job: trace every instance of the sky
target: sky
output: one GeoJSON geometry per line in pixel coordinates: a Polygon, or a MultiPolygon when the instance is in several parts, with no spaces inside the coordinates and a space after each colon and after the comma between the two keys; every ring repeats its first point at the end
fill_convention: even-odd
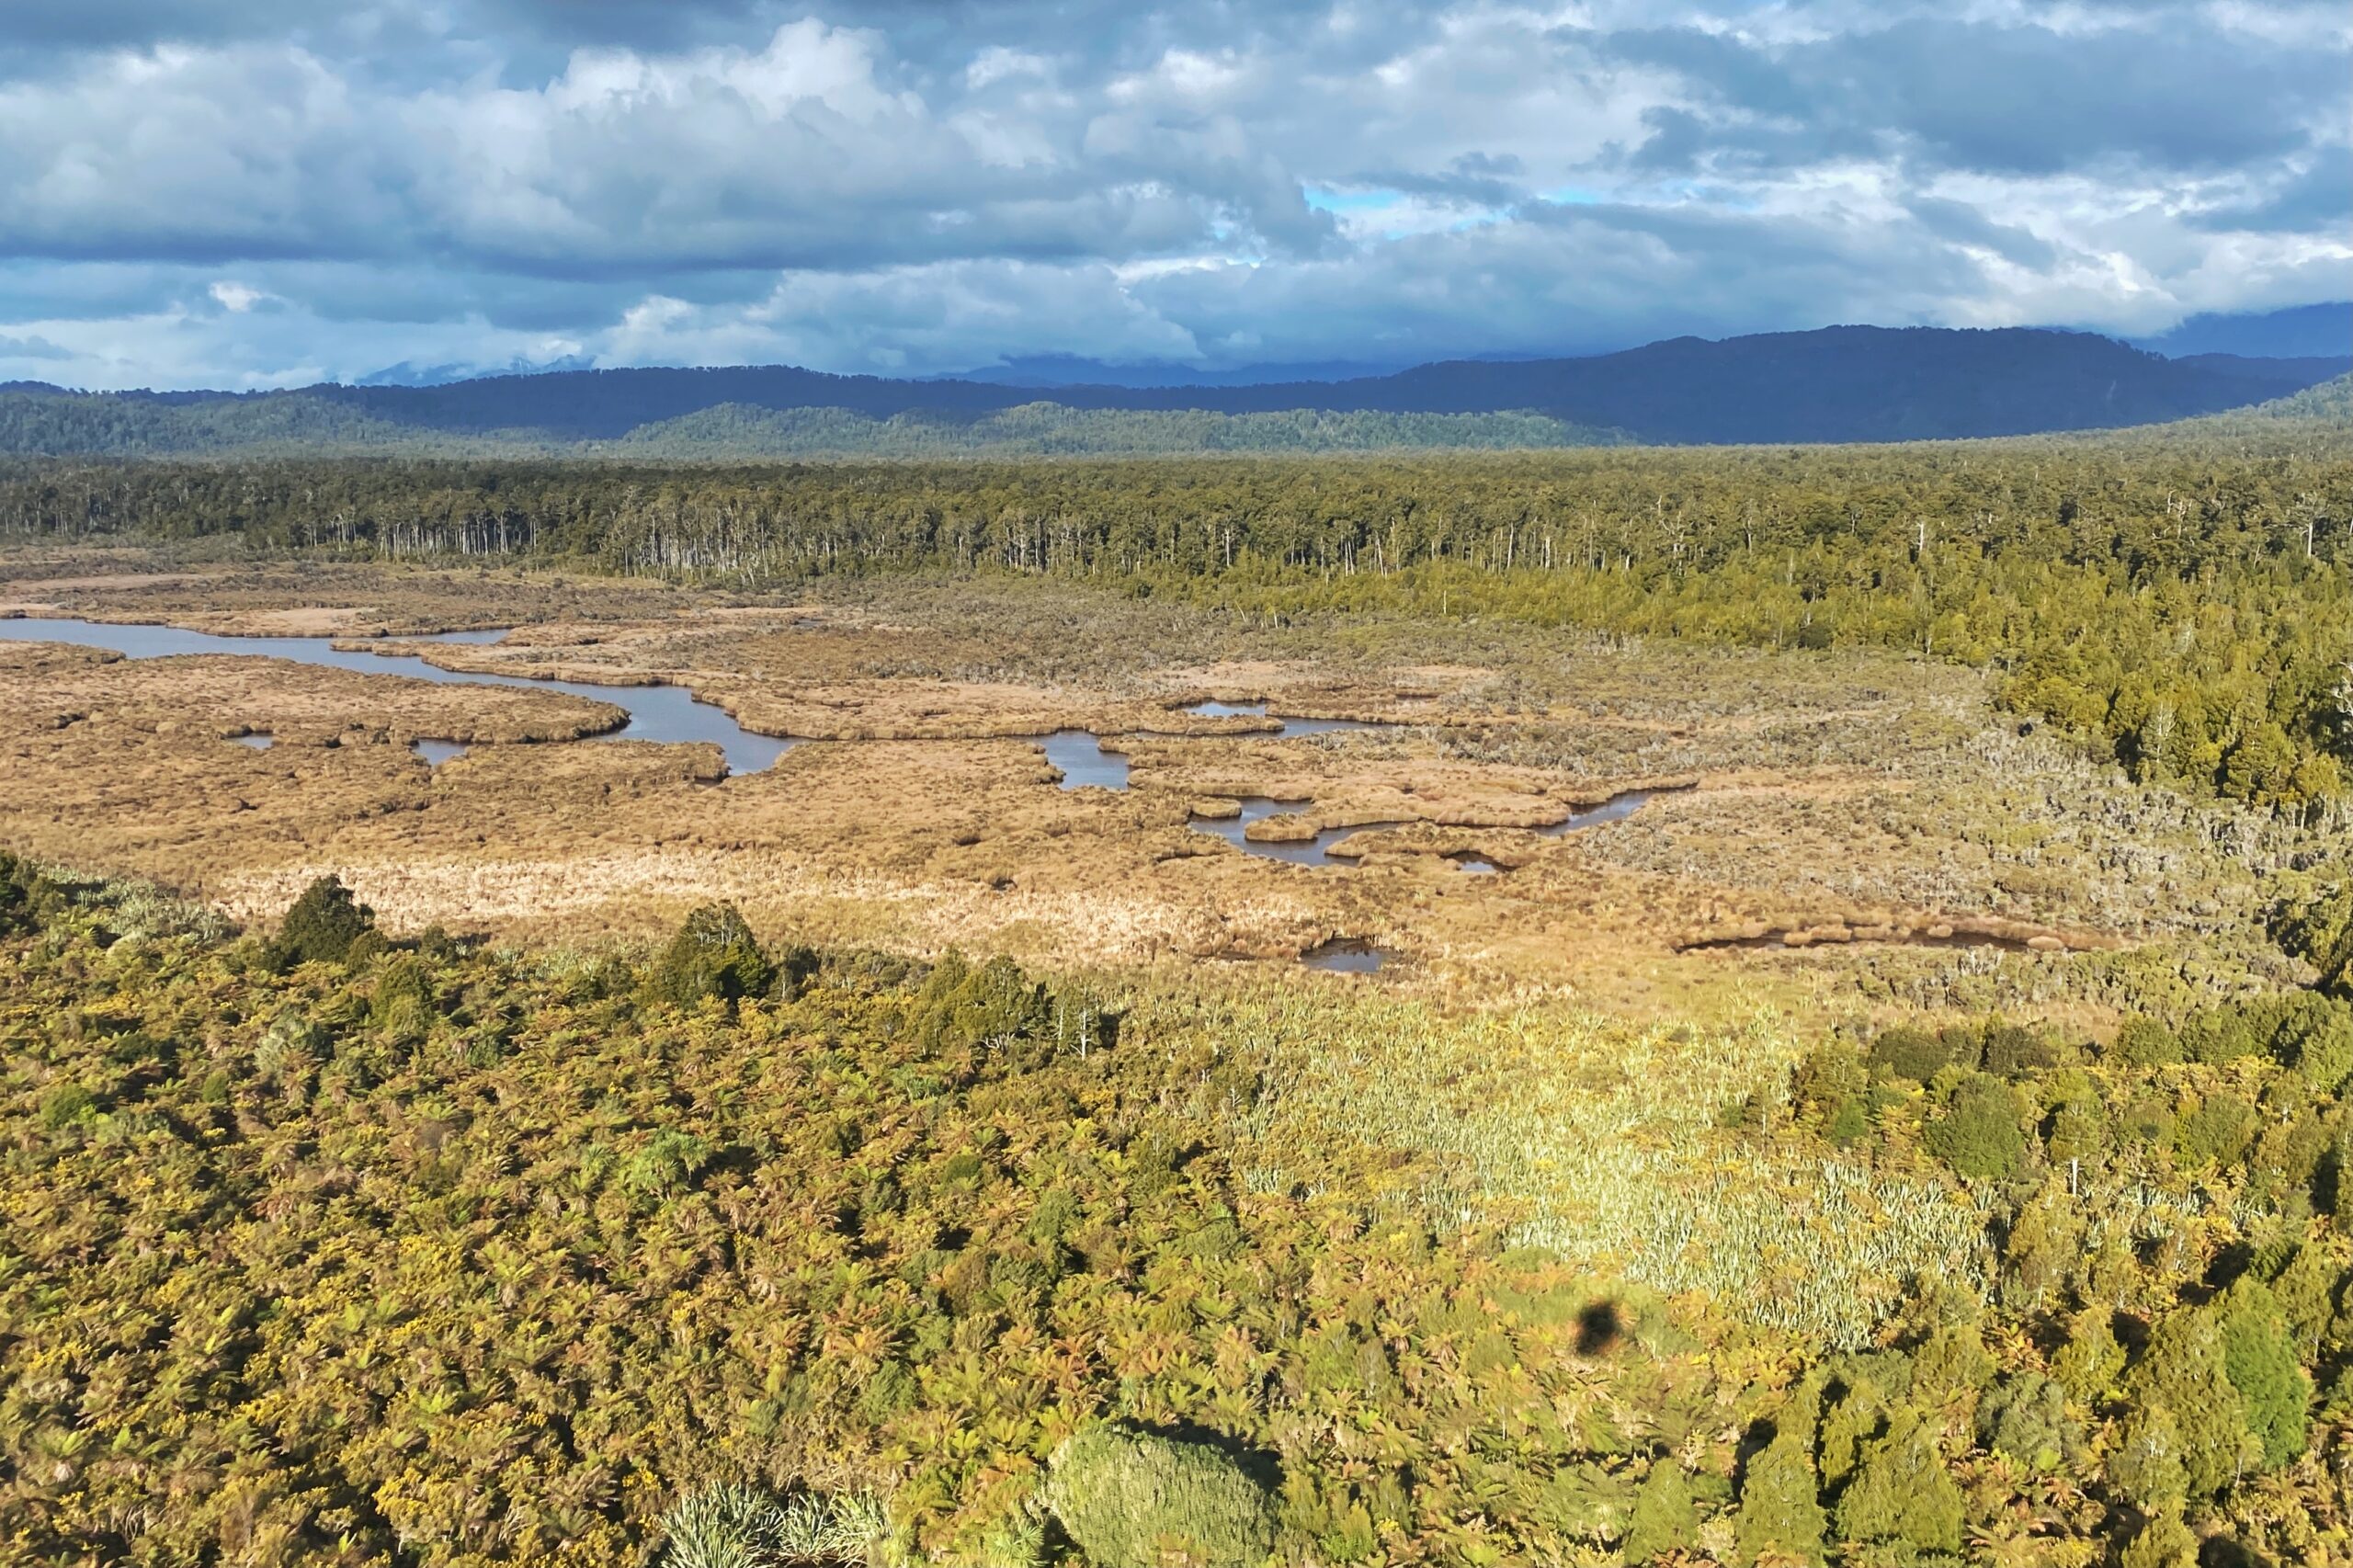
{"type": "Polygon", "coordinates": [[[1604,0],[1564,6],[1097,0],[77,0],[9,6],[0,47],[0,377],[88,387],[274,387],[363,377],[389,367],[789,363],[843,372],[928,375],[1040,354],[1199,366],[1599,351],[1687,333],[1709,336],[1835,324],[2067,325],[2147,335],[2198,312],[2256,312],[2353,297],[2353,13],[2340,0],[2022,5],[2004,0],[1604,0]]]}

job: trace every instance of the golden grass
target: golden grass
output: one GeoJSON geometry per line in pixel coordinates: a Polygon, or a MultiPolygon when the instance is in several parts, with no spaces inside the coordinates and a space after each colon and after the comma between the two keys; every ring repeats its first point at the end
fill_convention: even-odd
{"type": "Polygon", "coordinates": [[[1379,940],[1409,960],[1373,983],[1456,998],[1535,988],[1648,1017],[1721,1011],[1734,992],[1804,1007],[1928,1002],[1993,974],[1992,998],[2079,992],[2077,957],[1868,952],[1851,944],[1779,952],[1682,951],[1688,944],[1743,933],[1966,925],[2084,945],[2148,943],[2229,966],[2245,961],[2257,888],[2242,845],[2197,811],[2132,790],[2050,737],[2013,735],[1969,672],[1903,661],[1619,647],[1480,627],[1309,626],[1262,631],[1219,618],[1022,583],[838,585],[818,604],[519,574],[237,566],[147,573],[127,553],[99,573],[83,552],[11,585],[76,613],[277,629],[290,613],[415,631],[543,616],[496,645],[420,648],[451,667],[688,685],[763,729],[872,738],[802,744],[770,772],[720,784],[711,747],[488,744],[435,771],[407,754],[412,734],[503,743],[582,733],[610,715],[561,695],[416,682],[240,659],[123,662],[17,645],[0,742],[13,787],[0,805],[0,843],[54,859],[155,876],[265,919],[321,871],[341,871],[392,922],[570,938],[656,936],[690,903],[733,898],[765,929],[934,954],[952,944],[1059,966],[1289,957],[1336,935],[1379,940]],[[1188,826],[1193,811],[1249,795],[1301,801],[1302,813],[1258,833],[1404,820],[1349,843],[1355,868],[1302,869],[1253,858],[1188,826]],[[1038,748],[1011,735],[1067,726],[1120,735],[1137,786],[1126,794],[1057,790],[1038,748]],[[1271,696],[1279,710],[1399,718],[1398,730],[1273,742],[1259,721],[1179,715],[1176,703],[1271,696]],[[1553,841],[1527,831],[1627,787],[1695,783],[1624,821],[1553,841]],[[1508,874],[1466,877],[1443,855],[1478,852],[1508,874]],[[267,753],[225,744],[241,730],[278,735],[267,753]]]}

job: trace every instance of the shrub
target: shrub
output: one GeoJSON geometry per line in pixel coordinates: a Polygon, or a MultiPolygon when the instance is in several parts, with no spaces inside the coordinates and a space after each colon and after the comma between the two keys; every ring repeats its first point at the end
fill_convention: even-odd
{"type": "Polygon", "coordinates": [[[999,955],[976,967],[952,950],[932,971],[915,998],[911,1017],[919,1043],[927,1050],[1009,1043],[1040,1035],[1050,1027],[1051,1006],[1043,986],[1028,981],[1013,960],[999,955]]]}
{"type": "Polygon", "coordinates": [[[2225,1373],[2244,1403],[2246,1425],[2261,1446],[2263,1468],[2276,1471],[2302,1454],[2309,1437],[2310,1381],[2299,1364],[2285,1318],[2271,1290],[2251,1278],[2238,1281],[2222,1301],[2220,1328],[2225,1373]]]}
{"type": "Polygon", "coordinates": [[[618,1178],[622,1188],[633,1196],[657,1201],[683,1192],[710,1162],[714,1153],[711,1144],[702,1137],[676,1129],[664,1129],[655,1132],[643,1147],[623,1161],[618,1178]]]}
{"type": "Polygon", "coordinates": [[[2200,1559],[2198,1536],[2183,1522],[2177,1508],[2166,1508],[2153,1516],[2125,1547],[2120,1560],[2121,1568],[2196,1568],[2200,1559]]]}
{"type": "Polygon", "coordinates": [[[2161,1404],[2143,1404],[2130,1409],[2120,1423],[2114,1447],[2108,1457],[2107,1472],[2124,1497],[2144,1511],[2181,1506],[2189,1485],[2180,1431],[2170,1409],[2161,1404]]]}
{"type": "Polygon", "coordinates": [[[343,962],[351,959],[355,946],[374,929],[374,911],[358,902],[337,876],[331,874],[313,881],[289,909],[278,932],[266,950],[272,966],[283,970],[312,961],[343,962]]]}
{"type": "Polygon", "coordinates": [[[2207,1165],[2227,1166],[2239,1162],[2260,1127],[2260,1117],[2253,1104],[2234,1094],[2222,1093],[2210,1096],[2177,1120],[2176,1160],[2187,1169],[2207,1165]]]}
{"type": "Polygon", "coordinates": [[[400,1044],[416,1044],[426,1037],[434,1013],[431,994],[423,967],[415,957],[402,953],[384,964],[377,977],[369,1009],[370,1023],[389,1040],[400,1044]]]}
{"type": "Polygon", "coordinates": [[[1961,1544],[1964,1512],[1963,1498],[1936,1448],[1934,1428],[1908,1406],[1895,1411],[1885,1436],[1869,1447],[1858,1471],[1839,1499],[1836,1526],[1843,1540],[1889,1545],[1911,1554],[1958,1551],[1961,1544]]]}
{"type": "Polygon", "coordinates": [[[1830,1410],[1822,1423],[1818,1459],[1824,1482],[1834,1490],[1854,1474],[1868,1443],[1884,1432],[1888,1415],[1888,1403],[1879,1385],[1868,1377],[1856,1377],[1845,1395],[1830,1410]]]}
{"type": "Polygon", "coordinates": [[[1998,1080],[1980,1074],[1961,1081],[1953,1086],[1943,1112],[1924,1134],[1928,1150],[1960,1175],[1972,1179],[2002,1179],[2016,1175],[2026,1145],[2019,1123],[2020,1109],[2014,1093],[1998,1080]]]}
{"type": "Polygon", "coordinates": [[[1823,1562],[1828,1520],[1819,1500],[1819,1483],[1813,1454],[1820,1402],[1819,1389],[1804,1385],[1778,1419],[1774,1438],[1750,1461],[1742,1487],[1734,1528],[1739,1559],[1749,1562],[1768,1554],[1810,1562],[1823,1562]]]}
{"type": "Polygon", "coordinates": [[[2168,1065],[2179,1062],[2183,1058],[2181,1042],[2172,1030],[2153,1018],[2136,1015],[2122,1020],[2108,1055],[2120,1064],[2138,1067],[2168,1065]]]}
{"type": "Polygon", "coordinates": [[[2127,1362],[2126,1353],[2115,1337],[2110,1312],[2102,1306],[2087,1307],[2070,1321],[2067,1339],[2052,1362],[2054,1377],[2077,1402],[2090,1406],[2106,1398],[2127,1362]]]}
{"type": "Polygon", "coordinates": [[[2180,1038],[2183,1053],[2192,1062],[2217,1065],[2260,1052],[2262,1047],[2244,1013],[2235,1008],[2224,1007],[2200,1014],[2184,1026],[2180,1038]]]}
{"type": "MultiPolygon", "coordinates": [[[[2153,1432],[2170,1423],[2187,1496],[2211,1497],[2260,1460],[2263,1452],[2247,1425],[2245,1402],[2227,1372],[2224,1344],[2212,1313],[2183,1308],[2158,1319],[2152,1331],[2148,1349],[2127,1375],[2125,1395],[2153,1432]]],[[[2137,1494],[2145,1506],[2163,1493],[2137,1494]]]]}
{"type": "Polygon", "coordinates": [[[31,928],[66,903],[63,891],[28,860],[5,851],[0,851],[0,934],[31,928]]]}
{"type": "Polygon", "coordinates": [[[650,982],[658,994],[682,1008],[713,997],[731,1004],[748,996],[765,995],[773,982],[774,972],[744,916],[731,904],[705,904],[691,911],[654,967],[650,982]]]}
{"type": "Polygon", "coordinates": [[[1873,1041],[1869,1059],[1872,1068],[1925,1084],[1952,1062],[1952,1053],[1946,1040],[1917,1028],[1899,1025],[1881,1031],[1873,1041]]]}
{"type": "Polygon", "coordinates": [[[2265,1036],[2268,1051],[2317,1092],[2336,1094],[2353,1074],[2353,1006],[2312,993],[2294,993],[2265,1003],[2257,1031],[2265,1036]]]}
{"type": "Polygon", "coordinates": [[[1657,1461],[1637,1493],[1629,1526],[1621,1545],[1621,1555],[1629,1564],[1645,1564],[1666,1553],[1684,1551],[1693,1545],[1699,1525],[1698,1509],[1683,1471],[1672,1460],[1657,1461]]]}
{"type": "Polygon", "coordinates": [[[41,1127],[48,1131],[59,1131],[76,1122],[95,1118],[99,1108],[97,1097],[86,1087],[77,1083],[64,1082],[53,1085],[43,1094],[40,1102],[39,1118],[41,1127]]]}
{"type": "Polygon", "coordinates": [[[2056,1066],[2061,1057],[2058,1051],[2047,1034],[1998,1021],[1988,1025],[1984,1032],[1982,1062],[1984,1072],[2007,1079],[2056,1066]]]}
{"type": "Polygon", "coordinates": [[[2065,1411],[2065,1390],[2057,1381],[2030,1370],[2003,1376],[1979,1403],[1975,1424],[1980,1444],[1995,1452],[2005,1454],[2036,1471],[2051,1471],[2079,1458],[2085,1449],[2082,1429],[2065,1411]]]}
{"type": "Polygon", "coordinates": [[[1115,1425],[1091,1428],[1066,1440],[1055,1452],[1044,1496],[1055,1517],[1095,1568],[1155,1568],[1172,1555],[1182,1554],[1224,1568],[1261,1563],[1272,1551],[1274,1529],[1269,1494],[1218,1448],[1115,1425]]]}
{"type": "Polygon", "coordinates": [[[2284,949],[2315,967],[2319,990],[2353,998],[2353,881],[2340,867],[2336,882],[2323,886],[2283,907],[2273,922],[2273,935],[2284,949]]]}
{"type": "Polygon", "coordinates": [[[1853,1050],[1842,1045],[1833,1044],[1814,1048],[1805,1055],[1792,1077],[1791,1099],[1800,1109],[1826,1117],[1839,1104],[1862,1094],[1868,1087],[1868,1074],[1863,1059],[1853,1050]]]}

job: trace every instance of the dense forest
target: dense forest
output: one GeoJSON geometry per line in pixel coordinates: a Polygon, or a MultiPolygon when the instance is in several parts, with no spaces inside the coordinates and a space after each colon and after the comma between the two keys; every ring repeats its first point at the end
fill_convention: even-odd
{"type": "MultiPolygon", "coordinates": [[[[331,879],[313,887],[267,941],[148,890],[0,861],[0,1536],[12,1561],[282,1563],[2256,1563],[2338,1561],[2353,1540],[2352,1103],[2353,885],[2318,874],[2284,892],[2279,934],[2323,985],[2178,1017],[2130,1019],[2110,1045],[1998,1018],[1826,1036],[1725,1103],[1714,1137],[1814,1164],[1828,1195],[1875,1171],[1971,1217],[1959,1255],[1872,1257],[1870,1225],[1823,1234],[1901,1290],[1815,1332],[1780,1309],[1804,1284],[1666,1298],[1549,1251],[1460,1203],[1462,1174],[1438,1155],[1367,1144],[1292,1111],[1276,1169],[1255,1136],[1285,1096],[1281,1066],[1205,994],[1051,992],[1010,966],[798,949],[720,906],[696,911],[665,949],[598,955],[480,949],[430,931],[394,941],[331,879]]],[[[1687,1197],[1694,1240],[1738,1247],[1704,1188],[1687,1197]]],[[[1326,1049],[1361,1027],[1339,996],[1311,1004],[1326,1049]]]]}
{"type": "Polygon", "coordinates": [[[428,387],[324,385],[267,392],[78,393],[36,384],[0,385],[0,454],[149,456],[395,451],[415,455],[523,454],[807,457],[1541,447],[1590,445],[1597,432],[1653,443],[1869,442],[1988,437],[2143,425],[2216,413],[2285,396],[2347,370],[2347,359],[2165,358],[2094,335],[2030,329],[1972,331],[1845,327],[1710,341],[1684,338],[1582,358],[1437,363],[1357,380],[1245,385],[1013,387],[977,381],[830,375],[790,367],[652,368],[498,376],[428,387]]]}
{"type": "MultiPolygon", "coordinates": [[[[616,573],[706,576],[756,586],[877,572],[1006,572],[1081,580],[1129,594],[1174,596],[1265,618],[1327,613],[1468,616],[1764,647],[1897,649],[1995,670],[2010,706],[2086,735],[2141,775],[2300,812],[2343,801],[2353,748],[2353,459],[2337,423],[2245,414],[2141,436],[1872,449],[1636,449],[1415,459],[795,465],[352,460],[230,465],[36,462],[0,468],[0,538],[28,541],[233,537],[256,549],[361,554],[408,562],[513,557],[616,573]]],[[[2302,394],[2324,418],[2342,384],[2302,394]]]]}
{"type": "Polygon", "coordinates": [[[837,406],[769,407],[732,401],[630,426],[613,437],[576,445],[559,432],[534,426],[448,432],[409,425],[331,398],[167,400],[74,397],[0,392],[0,453],[66,452],[112,458],[236,456],[588,457],[643,460],[706,460],[1177,455],[1224,452],[1313,454],[1380,451],[1539,449],[1621,443],[1622,436],[1528,413],[1427,414],[1304,409],[1233,415],[1197,411],[1079,410],[1040,401],[978,414],[926,409],[881,417],[837,406]]]}

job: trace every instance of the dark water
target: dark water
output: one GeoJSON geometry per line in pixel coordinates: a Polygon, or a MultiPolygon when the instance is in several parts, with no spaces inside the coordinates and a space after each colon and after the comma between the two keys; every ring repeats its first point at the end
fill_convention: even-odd
{"type": "MultiPolygon", "coordinates": [[[[1102,750],[1099,739],[1087,731],[1065,730],[1036,737],[1050,762],[1063,773],[1062,790],[1096,787],[1122,791],[1130,787],[1131,767],[1126,757],[1102,750]]],[[[1382,729],[1393,726],[1375,722],[1325,719],[1284,718],[1278,731],[1253,733],[1253,739],[1285,739],[1312,734],[1382,729]]],[[[1203,717],[1267,717],[1267,702],[1238,704],[1205,701],[1186,706],[1181,711],[1203,717]]],[[[1247,846],[1252,853],[1263,853],[1276,846],[1247,846]]]]}
{"type": "MultiPolygon", "coordinates": [[[[121,625],[74,619],[0,619],[0,640],[55,642],[106,648],[137,658],[203,653],[263,656],[363,673],[401,675],[441,684],[476,684],[552,690],[620,707],[630,714],[623,728],[593,738],[675,744],[707,741],[721,747],[731,775],[756,772],[770,767],[796,741],[748,733],[720,708],[695,700],[684,687],[620,686],[442,670],[414,655],[342,651],[324,637],[226,637],[164,626],[121,625]]],[[[444,633],[413,640],[483,645],[498,641],[504,630],[444,633]]]]}
{"type": "MultiPolygon", "coordinates": [[[[1251,856],[1299,865],[1327,866],[1353,864],[1348,858],[1334,858],[1329,852],[1336,844],[1356,833],[1409,825],[1403,822],[1372,822],[1321,830],[1313,839],[1286,842],[1266,842],[1250,839],[1245,833],[1250,824],[1304,808],[1264,799],[1245,799],[1239,816],[1222,819],[1194,818],[1190,824],[1193,830],[1222,838],[1251,856]]],[[[1532,830],[1541,836],[1551,837],[1630,817],[1653,797],[1650,791],[1631,791],[1572,815],[1561,823],[1532,830]]],[[[1503,869],[1483,857],[1469,852],[1449,854],[1465,874],[1498,874],[1503,869]]]]}
{"type": "MultiPolygon", "coordinates": [[[[1255,738],[1287,739],[1314,734],[1389,729],[1396,726],[1384,722],[1276,716],[1280,727],[1274,732],[1257,732],[1255,738]]],[[[1185,706],[1180,711],[1202,717],[1269,717],[1267,701],[1237,704],[1207,700],[1185,706]]]]}
{"type": "Polygon", "coordinates": [[[1245,836],[1247,828],[1253,823],[1298,811],[1302,808],[1262,799],[1243,800],[1239,816],[1223,819],[1194,819],[1190,824],[1194,830],[1224,839],[1248,855],[1303,866],[1328,866],[1351,864],[1346,858],[1336,859],[1328,853],[1334,846],[1355,833],[1406,824],[1392,822],[1367,823],[1320,830],[1313,838],[1286,842],[1257,841],[1245,836]]]}
{"type": "Polygon", "coordinates": [[[470,748],[467,744],[444,740],[420,739],[413,743],[413,752],[430,766],[436,767],[465,756],[470,748]]]}
{"type": "Polygon", "coordinates": [[[1370,943],[1352,938],[1342,938],[1324,943],[1302,954],[1301,962],[1310,968],[1332,972],[1371,973],[1379,971],[1391,955],[1370,943]]]}

